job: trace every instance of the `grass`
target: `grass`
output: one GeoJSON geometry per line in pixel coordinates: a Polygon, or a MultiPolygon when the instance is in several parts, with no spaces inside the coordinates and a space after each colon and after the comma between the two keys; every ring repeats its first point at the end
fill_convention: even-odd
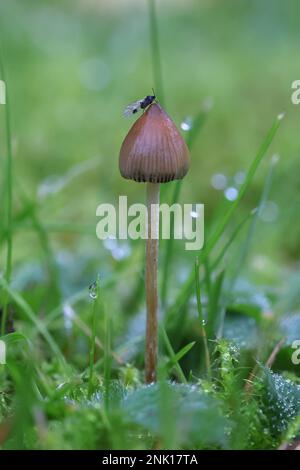
{"type": "MultiPolygon", "coordinates": [[[[285,204],[282,188],[296,188],[290,175],[297,174],[292,164],[283,171],[272,158],[267,171],[262,165],[275,145],[283,155],[293,153],[292,113],[287,111],[286,127],[279,130],[282,120],[279,115],[264,138],[262,130],[273,114],[283,107],[280,99],[274,99],[276,109],[264,114],[264,107],[256,97],[245,103],[240,95],[232,105],[232,116],[225,114],[227,102],[216,92],[219,101],[207,121],[208,109],[198,110],[195,101],[201,102],[195,89],[190,94],[188,84],[183,94],[178,80],[197,82],[197,66],[194,53],[201,24],[201,46],[213,56],[214,39],[204,25],[211,24],[212,17],[224,35],[231,25],[232,15],[239,15],[241,44],[245,40],[250,11],[246,16],[233,1],[227,3],[234,7],[230,15],[221,6],[182,13],[184,19],[159,10],[154,0],[149,0],[139,21],[148,20],[152,69],[148,65],[143,42],[142,62],[118,51],[117,68],[129,76],[133,66],[135,83],[145,83],[152,71],[154,88],[161,101],[167,102],[181,120],[185,112],[197,109],[185,139],[192,153],[192,170],[185,181],[169,185],[162,196],[172,204],[190,197],[197,201],[202,198],[207,207],[205,249],[198,253],[187,253],[174,241],[162,244],[158,384],[143,384],[145,308],[142,271],[143,244],[137,242],[106,245],[94,240],[94,213],[98,198],[112,201],[115,195],[125,191],[108,156],[118,151],[114,144],[120,140],[127,125],[120,121],[120,131],[114,109],[126,98],[123,86],[121,97],[110,86],[103,94],[102,115],[97,114],[102,137],[99,173],[79,170],[75,152],[71,152],[79,144],[73,128],[70,136],[69,119],[75,122],[82,104],[79,94],[78,114],[73,112],[67,93],[75,86],[69,76],[61,93],[57,86],[56,117],[58,120],[63,116],[65,137],[53,135],[50,100],[44,120],[28,115],[28,127],[22,111],[22,102],[0,108],[5,118],[0,131],[6,136],[6,145],[1,141],[3,198],[5,199],[0,241],[5,268],[0,278],[2,338],[7,346],[7,365],[0,365],[0,449],[274,449],[293,442],[300,433],[299,365],[292,363],[293,341],[300,336],[298,252],[291,258],[292,242],[285,252],[285,241],[297,236],[297,226],[290,223],[298,202],[285,204]],[[237,199],[229,201],[208,188],[212,169],[213,173],[224,171],[222,156],[225,158],[237,145],[237,153],[247,154],[247,171],[240,187],[233,181],[227,183],[238,187],[237,199]],[[53,172],[62,183],[56,192],[40,200],[35,189],[53,172]],[[281,218],[269,226],[263,220],[266,203],[274,199],[283,209],[281,218]],[[40,123],[45,121],[52,130],[46,139],[52,149],[47,160],[47,151],[39,148],[40,123]],[[253,109],[258,128],[242,117],[242,109],[253,109]],[[177,77],[169,72],[175,59],[181,65],[177,77]],[[42,165],[34,160],[35,144],[43,156],[42,165]],[[21,137],[21,148],[14,146],[15,125],[21,137]],[[262,143],[251,161],[248,156],[260,139],[262,143]],[[62,162],[56,158],[70,151],[70,160],[62,162]],[[281,226],[288,226],[286,237],[280,239],[281,226]],[[174,44],[174,31],[178,34],[178,46],[174,44]],[[14,120],[13,133],[10,132],[11,116],[14,120]],[[26,176],[26,165],[34,175],[26,176]],[[205,40],[207,34],[211,42],[209,48],[205,40]]],[[[107,31],[100,32],[98,12],[86,13],[83,8],[79,16],[89,22],[82,42],[89,50],[102,33],[109,44],[98,64],[104,74],[103,62],[108,49],[113,56],[116,28],[110,25],[117,19],[106,13],[107,31]]],[[[84,159],[94,151],[90,143],[95,137],[93,106],[87,94],[83,101],[87,106],[90,119],[81,122],[83,144],[78,148],[84,159]]],[[[66,6],[52,6],[60,18],[64,7],[68,13],[63,28],[66,44],[78,19],[66,6]]],[[[7,62],[11,67],[17,54],[14,41],[4,27],[7,62]]],[[[214,61],[203,57],[202,82],[207,89],[209,80],[204,79],[208,69],[213,80],[214,61]]],[[[232,160],[226,169],[233,174],[241,169],[242,157],[232,160]]],[[[28,14],[37,13],[42,21],[43,12],[34,0],[28,2],[28,14]]],[[[34,64],[39,54],[28,42],[27,61],[34,64]]],[[[22,88],[12,73],[12,87],[9,81],[10,98],[22,88]]],[[[0,6],[9,16],[22,7],[12,0],[10,6],[0,6]]],[[[230,92],[229,77],[225,65],[222,85],[218,87],[230,92]]],[[[243,64],[243,54],[235,58],[226,52],[229,62],[243,64]]],[[[128,46],[119,22],[118,33],[122,39],[116,42],[128,46]]],[[[44,111],[41,95],[33,112],[44,111]]],[[[31,80],[24,78],[24,90],[31,90],[31,80]]],[[[64,57],[70,68],[71,47],[64,57]]],[[[253,97],[257,90],[249,77],[253,97]]],[[[131,23],[134,38],[137,22],[131,23]]],[[[43,56],[46,68],[51,60],[43,56]]],[[[137,45],[129,47],[134,56],[137,45]]],[[[34,34],[41,34],[33,23],[34,34]]],[[[285,38],[292,43],[293,34],[285,38]]]]}
{"type": "MultiPolygon", "coordinates": [[[[222,236],[225,229],[229,223],[251,183],[259,164],[266,153],[274,138],[282,120],[282,115],[279,115],[270,129],[251,165],[248,171],[244,182],[238,194],[238,196],[233,203],[220,219],[218,220],[217,225],[212,235],[208,240],[200,255],[200,259],[202,260],[208,257],[217,243],[218,243],[222,236]]],[[[193,270],[178,295],[173,305],[169,309],[168,315],[171,316],[176,314],[178,308],[181,308],[188,300],[191,294],[194,278],[193,270]]]]}
{"type": "MultiPolygon", "coordinates": [[[[165,256],[163,267],[162,285],[161,292],[161,301],[164,308],[168,297],[168,290],[170,269],[171,267],[174,249],[174,242],[171,238],[166,245],[165,256]]],[[[207,115],[208,109],[204,107],[205,108],[200,110],[200,111],[191,124],[191,127],[188,133],[186,141],[188,147],[191,152],[193,148],[193,145],[203,126],[205,122],[207,115]]],[[[182,180],[177,180],[174,184],[174,188],[172,196],[170,203],[171,206],[178,203],[180,199],[180,195],[182,183],[182,180]]],[[[170,225],[170,233],[174,233],[174,220],[172,217],[170,225]]]]}
{"type": "Polygon", "coordinates": [[[93,300],[92,309],[92,323],[90,343],[90,357],[89,372],[88,391],[89,397],[91,397],[93,390],[94,367],[95,357],[96,336],[97,332],[97,301],[99,294],[99,279],[97,279],[94,284],[90,285],[90,296],[93,300]]]}
{"type": "Polygon", "coordinates": [[[155,0],[147,0],[148,2],[149,15],[150,35],[151,48],[152,58],[152,65],[154,85],[154,90],[158,97],[162,105],[164,105],[164,91],[162,75],[162,71],[160,49],[160,45],[158,29],[158,21],[156,11],[156,4],[155,0]]]}
{"type": "Polygon", "coordinates": [[[201,290],[199,277],[200,273],[199,257],[196,257],[195,264],[195,282],[196,290],[197,308],[199,317],[200,325],[201,335],[203,339],[203,343],[205,352],[205,359],[206,371],[207,375],[211,380],[211,370],[210,357],[208,345],[205,324],[206,326],[206,321],[203,315],[202,303],[201,296],[201,290]]]}
{"type": "MultiPolygon", "coordinates": [[[[0,50],[0,72],[2,81],[6,84],[5,88],[6,90],[5,119],[6,141],[6,151],[7,153],[5,175],[5,188],[3,192],[4,194],[5,208],[4,215],[5,225],[4,223],[6,238],[6,259],[5,278],[8,283],[10,283],[12,271],[12,220],[13,186],[12,161],[12,148],[10,124],[9,92],[8,87],[3,60],[2,50],[0,50]]],[[[2,299],[3,309],[1,324],[1,333],[4,334],[8,311],[8,300],[7,293],[5,292],[2,299]]]]}

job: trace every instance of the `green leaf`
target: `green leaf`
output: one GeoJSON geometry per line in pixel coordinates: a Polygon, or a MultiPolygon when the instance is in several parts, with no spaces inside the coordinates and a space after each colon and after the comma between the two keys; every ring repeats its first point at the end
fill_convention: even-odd
{"type": "Polygon", "coordinates": [[[3,336],[1,339],[8,345],[12,345],[14,344],[22,341],[29,342],[28,338],[26,336],[19,332],[14,332],[3,336]]]}
{"type": "Polygon", "coordinates": [[[300,413],[300,386],[278,374],[273,373],[270,369],[263,367],[264,376],[263,374],[264,393],[263,398],[264,412],[269,420],[271,431],[275,434],[285,431],[288,427],[291,421],[295,419],[300,413]]]}
{"type": "Polygon", "coordinates": [[[178,362],[192,349],[196,342],[195,341],[189,343],[185,346],[170,359],[167,365],[169,366],[167,367],[171,367],[178,362]]]}
{"type": "Polygon", "coordinates": [[[171,343],[169,339],[168,335],[164,327],[162,326],[161,325],[160,330],[163,341],[164,341],[166,349],[176,369],[178,377],[183,383],[187,383],[187,381],[179,363],[175,358],[176,356],[171,343]]]}
{"type": "Polygon", "coordinates": [[[65,360],[57,344],[47,329],[37,316],[33,311],[28,303],[24,299],[21,295],[9,286],[5,279],[0,277],[0,286],[8,293],[10,297],[19,307],[27,319],[31,321],[35,326],[37,330],[44,338],[46,342],[52,351],[58,358],[61,361],[62,365],[65,365],[65,360]]]}
{"type": "Polygon", "coordinates": [[[172,417],[174,427],[171,431],[175,433],[177,445],[187,445],[192,448],[210,445],[226,446],[226,441],[225,428],[229,425],[229,421],[222,415],[219,402],[215,399],[205,394],[194,386],[172,384],[164,382],[163,384],[157,384],[142,387],[135,391],[127,395],[123,402],[123,408],[129,421],[137,424],[156,437],[161,437],[163,427],[161,410],[167,408],[172,417]],[[167,387],[168,393],[161,393],[161,389],[162,385],[164,389],[167,387]],[[168,403],[163,400],[167,397],[168,403]]]}

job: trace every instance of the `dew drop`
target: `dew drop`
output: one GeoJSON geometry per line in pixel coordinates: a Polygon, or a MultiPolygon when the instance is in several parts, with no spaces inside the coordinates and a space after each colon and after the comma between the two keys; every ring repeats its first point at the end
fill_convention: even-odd
{"type": "Polygon", "coordinates": [[[187,118],[185,119],[184,119],[180,125],[181,129],[186,132],[190,131],[192,127],[192,120],[191,118],[187,118]]]}
{"type": "Polygon", "coordinates": [[[97,281],[94,281],[89,287],[89,294],[90,298],[94,300],[97,299],[98,296],[97,289],[98,291],[97,286],[97,281]]]}
{"type": "Polygon", "coordinates": [[[213,175],[211,179],[211,184],[214,189],[219,190],[224,190],[226,187],[227,183],[227,179],[225,175],[221,173],[217,173],[213,175]]]}
{"type": "Polygon", "coordinates": [[[233,201],[237,199],[238,195],[238,190],[234,187],[228,187],[224,192],[225,198],[230,201],[233,201]]]}
{"type": "Polygon", "coordinates": [[[245,172],[243,171],[238,171],[234,176],[234,180],[236,184],[240,186],[241,185],[244,183],[246,176],[245,172]]]}

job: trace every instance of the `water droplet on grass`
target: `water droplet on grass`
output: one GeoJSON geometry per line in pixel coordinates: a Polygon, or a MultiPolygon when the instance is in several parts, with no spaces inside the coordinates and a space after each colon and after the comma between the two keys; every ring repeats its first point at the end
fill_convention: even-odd
{"type": "Polygon", "coordinates": [[[184,119],[180,125],[181,129],[186,132],[190,131],[192,127],[192,120],[191,118],[187,118],[185,119],[184,119]]]}
{"type": "Polygon", "coordinates": [[[224,192],[225,198],[230,201],[233,201],[237,199],[238,195],[238,190],[234,187],[228,187],[224,192]]]}
{"type": "Polygon", "coordinates": [[[225,175],[220,173],[216,173],[218,174],[214,174],[211,179],[211,184],[214,189],[219,190],[224,190],[226,187],[227,183],[227,179],[225,175]]]}
{"type": "Polygon", "coordinates": [[[241,185],[244,183],[246,175],[244,171],[239,171],[235,174],[234,179],[235,183],[240,186],[241,185]]]}
{"type": "Polygon", "coordinates": [[[98,290],[97,281],[94,281],[89,287],[89,294],[90,298],[94,300],[97,299],[98,295],[98,290]]]}

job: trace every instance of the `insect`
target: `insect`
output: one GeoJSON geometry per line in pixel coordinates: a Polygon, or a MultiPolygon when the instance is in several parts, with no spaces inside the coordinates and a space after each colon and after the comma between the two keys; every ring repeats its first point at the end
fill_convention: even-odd
{"type": "Polygon", "coordinates": [[[143,110],[147,108],[150,104],[151,105],[156,98],[154,90],[153,91],[153,95],[147,95],[144,99],[138,100],[134,102],[129,104],[124,110],[123,114],[125,117],[129,117],[134,114],[136,114],[139,110],[143,109],[143,110]]]}

